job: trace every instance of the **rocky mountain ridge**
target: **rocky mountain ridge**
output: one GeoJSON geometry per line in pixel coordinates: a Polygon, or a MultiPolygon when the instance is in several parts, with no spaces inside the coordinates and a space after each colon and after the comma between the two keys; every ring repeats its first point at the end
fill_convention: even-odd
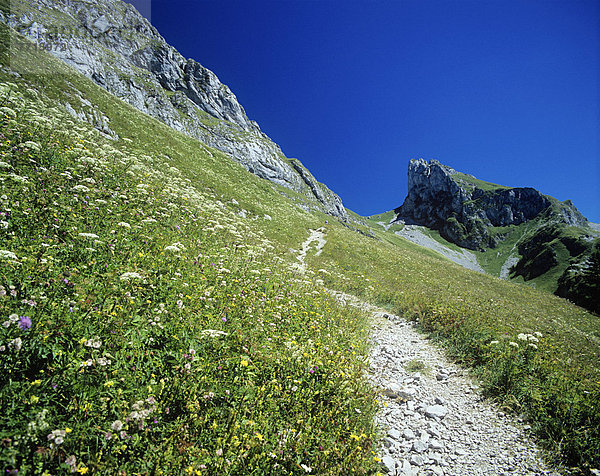
{"type": "Polygon", "coordinates": [[[570,201],[560,202],[547,196],[532,188],[510,188],[481,181],[470,175],[460,173],[436,160],[426,161],[422,159],[414,159],[409,162],[408,177],[408,194],[403,204],[395,210],[396,220],[422,225],[438,230],[444,238],[462,247],[474,250],[495,247],[498,239],[490,233],[490,227],[502,227],[524,223],[546,213],[547,219],[569,226],[587,226],[587,221],[570,201]]]}
{"type": "MultiPolygon", "coordinates": [[[[232,91],[218,79],[214,73],[192,59],[186,59],[162,37],[156,29],[131,5],[118,0],[29,0],[25,2],[11,1],[9,9],[0,12],[0,20],[36,44],[72,66],[108,91],[145,113],[182,132],[226,153],[252,173],[303,195],[309,199],[309,208],[316,208],[344,220],[349,218],[339,196],[317,181],[307,169],[289,161],[278,146],[250,119],[232,91]]],[[[115,137],[109,122],[100,111],[86,112],[85,105],[67,104],[67,108],[74,116],[88,121],[108,136],[115,137]]]]}
{"type": "Polygon", "coordinates": [[[408,165],[408,194],[403,204],[395,209],[391,224],[404,224],[404,229],[395,233],[417,243],[435,250],[440,247],[448,254],[449,249],[430,239],[435,246],[428,246],[428,241],[411,239],[411,225],[419,225],[437,231],[442,238],[462,248],[480,252],[484,261],[501,263],[494,271],[490,266],[485,270],[504,279],[516,279],[528,282],[568,299],[594,312],[599,312],[600,308],[597,297],[600,286],[600,233],[577,209],[570,200],[561,202],[532,188],[524,187],[512,188],[483,181],[434,160],[412,159],[408,165]]]}

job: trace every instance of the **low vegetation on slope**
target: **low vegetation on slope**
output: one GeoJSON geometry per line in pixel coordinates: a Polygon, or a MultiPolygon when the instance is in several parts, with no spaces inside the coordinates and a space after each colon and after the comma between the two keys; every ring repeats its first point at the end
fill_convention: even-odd
{"type": "Polygon", "coordinates": [[[347,291],[415,320],[446,343],[458,359],[477,368],[488,394],[531,419],[532,428],[563,461],[583,468],[600,466],[600,325],[598,318],[557,297],[463,269],[390,233],[362,234],[319,213],[308,213],[294,204],[303,198],[251,175],[228,158],[134,110],[40,50],[22,47],[18,57],[2,57],[0,108],[1,213],[0,327],[0,458],[4,470],[33,474],[65,472],[196,474],[373,474],[377,461],[373,430],[374,396],[361,378],[367,349],[364,317],[329,300],[320,284],[347,291]],[[320,257],[309,252],[306,278],[290,272],[289,264],[312,228],[324,226],[327,242],[320,257]],[[82,109],[82,98],[107,117],[119,140],[107,140],[91,127],[65,114],[62,104],[82,109]]]}
{"type": "Polygon", "coordinates": [[[332,270],[325,277],[326,285],[352,293],[418,321],[422,328],[441,341],[458,360],[475,368],[488,395],[497,399],[503,405],[530,418],[534,429],[555,456],[572,465],[598,467],[600,451],[600,322],[598,318],[560,298],[525,286],[513,284],[487,275],[468,271],[433,254],[428,256],[414,245],[378,232],[387,242],[374,246],[372,240],[356,234],[350,241],[341,233],[331,230],[328,238],[337,246],[326,247],[322,255],[314,259],[314,265],[332,270]]]}
{"type": "Polygon", "coordinates": [[[132,151],[103,139],[92,127],[74,123],[42,103],[39,93],[4,77],[0,97],[0,164],[1,168],[0,293],[0,458],[3,474],[57,474],[63,472],[121,474],[365,474],[376,462],[372,452],[374,399],[360,377],[364,352],[365,320],[354,311],[339,308],[320,288],[292,273],[276,258],[275,244],[262,235],[252,220],[269,221],[262,215],[242,219],[238,203],[218,197],[212,188],[192,186],[172,164],[158,162],[158,157],[128,155],[132,151]]]}

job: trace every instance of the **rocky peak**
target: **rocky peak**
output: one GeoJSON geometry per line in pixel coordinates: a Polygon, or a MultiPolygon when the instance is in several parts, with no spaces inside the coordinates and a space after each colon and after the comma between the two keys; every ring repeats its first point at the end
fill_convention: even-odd
{"type": "Polygon", "coordinates": [[[481,249],[495,246],[496,242],[489,232],[489,228],[516,225],[532,220],[544,213],[546,219],[574,226],[585,226],[587,221],[570,201],[560,202],[544,195],[532,188],[512,188],[481,181],[470,175],[461,173],[435,160],[412,159],[409,164],[408,175],[408,194],[402,206],[396,209],[396,219],[437,229],[447,239],[463,247],[471,249],[481,249]]]}
{"type": "MultiPolygon", "coordinates": [[[[0,10],[0,20],[30,40],[72,66],[107,90],[143,112],[156,118],[173,128],[226,153],[252,173],[303,194],[321,210],[345,220],[347,215],[339,197],[314,179],[309,180],[288,162],[280,148],[261,131],[257,123],[249,119],[233,92],[217,78],[215,74],[192,59],[185,59],[176,49],[169,45],[153,26],[131,5],[118,0],[29,0],[25,2],[14,2],[15,7],[6,13],[0,10]]],[[[75,104],[69,104],[67,108],[78,117],[83,117],[75,104]]]]}

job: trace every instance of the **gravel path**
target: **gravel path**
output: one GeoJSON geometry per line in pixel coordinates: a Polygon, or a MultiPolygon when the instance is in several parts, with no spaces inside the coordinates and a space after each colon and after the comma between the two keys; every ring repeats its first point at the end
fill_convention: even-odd
{"type": "Polygon", "coordinates": [[[301,248],[298,252],[297,259],[298,263],[293,263],[293,267],[297,269],[303,273],[306,271],[306,266],[305,259],[309,250],[310,250],[312,244],[316,242],[316,247],[315,256],[319,256],[321,254],[322,250],[326,243],[324,235],[325,230],[322,226],[321,228],[314,230],[309,230],[309,237],[302,244],[301,248]]]}
{"type": "MultiPolygon", "coordinates": [[[[523,421],[505,414],[482,396],[476,383],[465,370],[452,363],[417,330],[412,323],[347,294],[329,290],[330,294],[342,302],[362,309],[371,315],[371,350],[369,379],[380,392],[380,408],[375,421],[385,437],[380,452],[383,471],[390,476],[428,476],[433,475],[456,476],[531,475],[560,475],[545,464],[535,443],[530,436],[530,426],[523,421]]],[[[302,271],[306,270],[305,257],[315,242],[316,254],[320,253],[326,243],[323,229],[312,230],[298,253],[296,266],[302,271]]]]}
{"type": "Polygon", "coordinates": [[[422,231],[424,227],[416,225],[405,225],[403,229],[394,233],[416,244],[433,250],[454,262],[466,268],[483,273],[486,273],[477,261],[475,254],[467,250],[457,251],[447,247],[430,237],[422,231]]]}
{"type": "Polygon", "coordinates": [[[470,475],[559,475],[545,464],[536,445],[529,436],[530,428],[526,423],[505,414],[490,402],[482,397],[478,387],[467,371],[452,363],[420,333],[415,330],[413,324],[360,301],[353,297],[331,291],[339,300],[363,308],[372,315],[372,344],[370,370],[370,380],[381,390],[380,409],[377,415],[377,424],[385,435],[380,455],[385,472],[389,475],[470,475]]]}

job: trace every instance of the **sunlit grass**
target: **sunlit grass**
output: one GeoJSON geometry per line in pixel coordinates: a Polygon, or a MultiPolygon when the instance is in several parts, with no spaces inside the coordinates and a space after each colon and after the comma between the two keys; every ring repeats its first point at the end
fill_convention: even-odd
{"type": "Polygon", "coordinates": [[[445,343],[456,358],[476,368],[488,393],[519,413],[529,413],[534,428],[552,450],[571,465],[600,465],[599,318],[554,296],[469,271],[396,236],[376,230],[372,237],[364,224],[344,224],[296,205],[306,198],[251,175],[226,156],[143,115],[52,58],[32,48],[12,62],[21,78],[2,72],[0,157],[2,178],[0,232],[2,340],[0,402],[2,414],[0,455],[4,469],[55,474],[58,470],[115,474],[115,470],[170,474],[307,474],[368,474],[375,466],[374,396],[363,380],[367,329],[363,315],[337,306],[317,283],[348,292],[416,320],[445,343]],[[80,94],[105,114],[120,140],[114,142],[65,113],[62,104],[78,105],[80,94]],[[320,257],[307,254],[308,270],[304,277],[289,271],[308,230],[324,226],[327,243],[320,257]],[[518,334],[543,334],[537,342],[521,341],[518,334]],[[38,76],[42,66],[49,74],[38,76]]]}
{"type": "Polygon", "coordinates": [[[2,220],[0,288],[0,315],[4,316],[0,337],[0,434],[3,442],[0,452],[3,471],[25,474],[148,472],[159,474],[366,474],[375,463],[373,448],[374,397],[362,378],[366,330],[364,316],[339,306],[319,288],[299,278],[274,258],[275,245],[253,224],[256,214],[245,220],[238,214],[240,206],[207,187],[190,185],[174,167],[150,168],[159,158],[136,156],[100,137],[90,127],[60,122],[30,93],[20,93],[16,84],[2,84],[0,138],[2,220]]]}

